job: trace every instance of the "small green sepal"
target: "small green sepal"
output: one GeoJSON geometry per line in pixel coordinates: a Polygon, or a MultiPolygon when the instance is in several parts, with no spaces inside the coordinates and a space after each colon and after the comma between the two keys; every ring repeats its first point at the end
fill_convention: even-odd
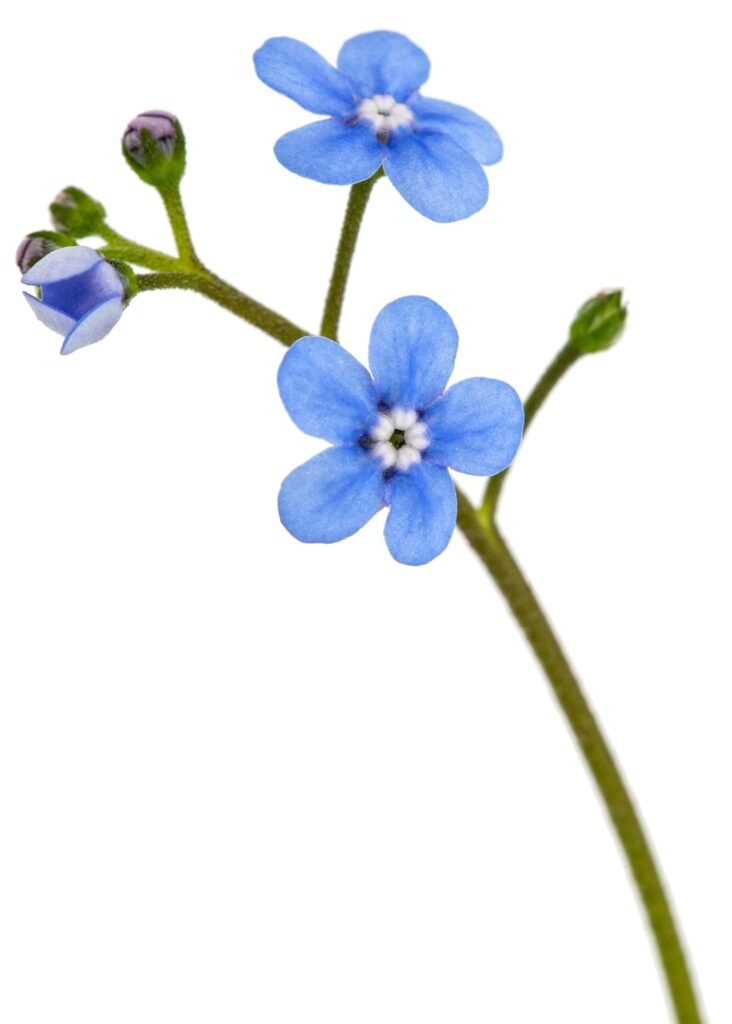
{"type": "Polygon", "coordinates": [[[131,266],[122,261],[114,259],[107,259],[107,261],[114,269],[122,281],[125,290],[123,300],[126,307],[139,290],[139,287],[136,274],[131,266]]]}
{"type": "Polygon", "coordinates": [[[627,316],[627,307],[622,304],[622,290],[601,292],[584,303],[576,315],[570,330],[570,341],[581,353],[592,353],[608,349],[617,342],[623,332],[627,316]]]}

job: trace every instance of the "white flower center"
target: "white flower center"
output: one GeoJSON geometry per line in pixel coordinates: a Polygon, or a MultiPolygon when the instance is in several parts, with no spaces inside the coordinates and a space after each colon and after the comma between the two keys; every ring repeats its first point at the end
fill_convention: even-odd
{"type": "Polygon", "coordinates": [[[416,411],[397,408],[380,413],[378,422],[371,431],[369,436],[373,444],[372,453],[382,461],[383,469],[394,469],[404,471],[421,461],[421,453],[429,446],[429,435],[426,425],[420,420],[416,411]]]}
{"type": "Polygon", "coordinates": [[[380,141],[387,142],[398,128],[411,124],[414,119],[414,115],[410,107],[403,103],[399,103],[390,95],[374,95],[373,97],[364,99],[358,107],[358,115],[360,120],[370,122],[373,126],[376,134],[380,141]]]}

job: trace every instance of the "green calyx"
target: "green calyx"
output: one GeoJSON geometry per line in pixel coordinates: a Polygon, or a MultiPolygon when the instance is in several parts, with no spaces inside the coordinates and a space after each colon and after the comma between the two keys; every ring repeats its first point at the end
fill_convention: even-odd
{"type": "Polygon", "coordinates": [[[128,165],[142,181],[160,190],[165,190],[177,187],[184,173],[186,164],[186,152],[185,137],[179,122],[176,122],[175,142],[172,151],[168,153],[165,148],[160,146],[148,129],[142,129],[139,134],[140,147],[133,154],[128,151],[123,140],[122,151],[128,165]]]}
{"type": "Polygon", "coordinates": [[[50,210],[54,227],[76,238],[83,238],[90,235],[98,234],[106,219],[106,211],[102,205],[80,189],[70,186],[59,193],[50,205],[50,210]]]}
{"type": "Polygon", "coordinates": [[[622,291],[602,292],[585,302],[576,315],[570,329],[570,341],[577,350],[583,353],[593,353],[610,348],[620,337],[624,329],[627,316],[627,307],[622,305],[622,291]]]}
{"type": "Polygon", "coordinates": [[[139,290],[139,286],[137,276],[131,266],[122,261],[113,259],[107,259],[107,261],[114,269],[121,279],[124,286],[124,306],[128,305],[132,298],[136,295],[139,290]]]}
{"type": "Polygon", "coordinates": [[[72,246],[77,244],[75,240],[71,235],[60,232],[49,230],[41,230],[29,233],[26,237],[29,239],[40,239],[49,242],[48,251],[57,248],[72,246]]]}

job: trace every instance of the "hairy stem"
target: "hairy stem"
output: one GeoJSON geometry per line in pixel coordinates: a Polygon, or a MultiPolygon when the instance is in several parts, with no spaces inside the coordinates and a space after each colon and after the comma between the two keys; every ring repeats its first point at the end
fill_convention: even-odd
{"type": "Polygon", "coordinates": [[[341,313],[349,274],[365,210],[373,187],[377,180],[384,175],[380,168],[371,178],[353,185],[350,190],[349,197],[333,268],[321,325],[321,335],[337,341],[341,313]]]}
{"type": "MultiPolygon", "coordinates": [[[[568,341],[547,368],[537,383],[524,404],[525,417],[524,434],[532,422],[535,416],[553,389],[565,374],[584,353],[568,341]]],[[[509,467],[489,479],[485,491],[480,513],[485,522],[495,517],[500,496],[511,467],[509,467]]]]}
{"type": "Polygon", "coordinates": [[[195,291],[205,296],[268,334],[284,345],[289,346],[308,333],[280,315],[234,287],[204,268],[199,270],[183,272],[141,274],[137,276],[139,291],[147,291],[165,289],[182,289],[195,291]]]}
{"type": "Polygon", "coordinates": [[[531,646],[567,719],[590,771],[598,787],[638,888],[655,941],[679,1024],[701,1024],[702,1020],[685,954],[665,889],[648,841],[628,790],[580,685],[543,610],[510,551],[494,521],[485,522],[465,496],[458,490],[458,525],[494,579],[531,646]]]}
{"type": "Polygon", "coordinates": [[[159,189],[171,227],[178,251],[180,260],[189,267],[201,266],[195,251],[190,233],[180,192],[179,186],[170,187],[159,189]]]}
{"type": "Polygon", "coordinates": [[[99,230],[99,234],[107,244],[99,248],[100,254],[106,258],[119,260],[156,271],[167,272],[175,272],[183,269],[180,259],[170,255],[142,245],[127,238],[105,224],[99,230]]]}
{"type": "MultiPolygon", "coordinates": [[[[508,470],[489,481],[481,507],[477,510],[458,488],[458,525],[496,583],[540,663],[599,790],[635,880],[653,934],[678,1024],[702,1024],[702,1018],[681,940],[661,877],[633,801],[577,678],[543,610],[501,534],[494,518],[508,470]]],[[[198,291],[259,328],[287,346],[307,332],[224,282],[199,264],[185,272],[178,270],[137,276],[140,289],[186,288],[198,291]]],[[[321,333],[336,340],[347,279],[368,197],[376,178],[352,187],[326,303],[321,333]]],[[[568,342],[543,374],[525,404],[527,428],[557,383],[582,354],[568,342]]]]}

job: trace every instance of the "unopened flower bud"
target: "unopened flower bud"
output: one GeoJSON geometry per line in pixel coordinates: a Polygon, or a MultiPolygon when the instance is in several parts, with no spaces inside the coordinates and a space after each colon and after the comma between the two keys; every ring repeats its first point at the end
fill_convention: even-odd
{"type": "Polygon", "coordinates": [[[99,233],[99,228],[105,223],[106,211],[102,205],[80,189],[70,186],[58,194],[50,206],[53,224],[59,230],[67,233],[77,238],[81,238],[99,233]]]}
{"type": "Polygon", "coordinates": [[[584,353],[592,353],[609,348],[617,341],[623,332],[627,315],[627,307],[622,305],[622,291],[602,292],[587,301],[577,313],[570,329],[570,340],[577,349],[584,353]]]}
{"type": "Polygon", "coordinates": [[[185,170],[185,140],[180,124],[175,116],[163,111],[149,111],[139,115],[130,122],[125,130],[122,141],[123,153],[129,165],[142,180],[157,188],[177,186],[185,170]]]}
{"type": "Polygon", "coordinates": [[[16,263],[22,274],[26,273],[32,266],[55,249],[76,244],[73,238],[68,235],[56,232],[43,230],[27,234],[18,247],[16,254],[16,263]]]}

